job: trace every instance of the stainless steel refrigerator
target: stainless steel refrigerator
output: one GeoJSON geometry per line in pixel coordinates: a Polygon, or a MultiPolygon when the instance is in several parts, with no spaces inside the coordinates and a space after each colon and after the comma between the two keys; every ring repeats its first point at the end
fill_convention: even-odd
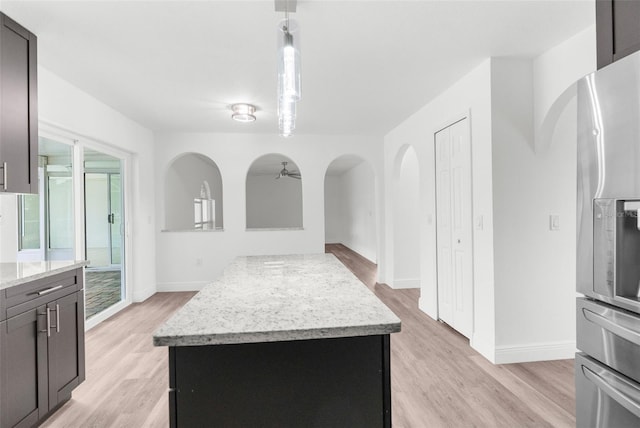
{"type": "Polygon", "coordinates": [[[577,427],[640,427],[640,52],[612,64],[578,81],[578,169],[577,252],[577,291],[585,296],[577,299],[577,346],[579,350],[575,358],[577,427]]]}

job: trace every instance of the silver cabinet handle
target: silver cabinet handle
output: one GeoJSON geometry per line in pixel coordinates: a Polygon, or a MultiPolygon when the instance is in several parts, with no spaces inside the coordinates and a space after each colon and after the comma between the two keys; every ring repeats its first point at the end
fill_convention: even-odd
{"type": "Polygon", "coordinates": [[[59,304],[56,304],[56,330],[59,334],[60,330],[60,311],[59,304]]]}
{"type": "Polygon", "coordinates": [[[8,175],[7,170],[7,162],[3,162],[3,190],[7,191],[7,179],[8,175]]]}
{"type": "Polygon", "coordinates": [[[599,374],[582,365],[582,371],[585,377],[619,404],[631,412],[640,419],[640,391],[637,387],[621,378],[605,371],[604,370],[599,374]]]}
{"type": "Polygon", "coordinates": [[[59,285],[54,287],[53,287],[42,290],[37,292],[38,295],[40,296],[48,294],[52,292],[60,289],[63,288],[63,285],[59,285]]]}
{"type": "Polygon", "coordinates": [[[624,326],[614,322],[602,315],[585,308],[583,308],[583,313],[586,319],[613,333],[618,336],[640,346],[640,332],[635,331],[624,326]]]}
{"type": "Polygon", "coordinates": [[[51,331],[50,314],[51,310],[47,306],[47,312],[46,310],[47,318],[47,330],[46,328],[47,333],[47,337],[50,337],[51,335],[51,331]]]}

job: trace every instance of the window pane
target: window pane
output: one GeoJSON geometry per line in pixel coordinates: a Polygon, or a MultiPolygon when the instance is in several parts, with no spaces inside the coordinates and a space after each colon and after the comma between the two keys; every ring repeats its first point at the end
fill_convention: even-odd
{"type": "Polygon", "coordinates": [[[72,180],[70,176],[58,176],[48,175],[49,207],[48,217],[49,223],[49,249],[72,249],[74,237],[73,234],[73,221],[72,180]]]}
{"type": "Polygon", "coordinates": [[[18,201],[19,219],[19,228],[20,232],[19,237],[19,250],[38,249],[40,248],[40,210],[39,195],[19,195],[18,201]]]}

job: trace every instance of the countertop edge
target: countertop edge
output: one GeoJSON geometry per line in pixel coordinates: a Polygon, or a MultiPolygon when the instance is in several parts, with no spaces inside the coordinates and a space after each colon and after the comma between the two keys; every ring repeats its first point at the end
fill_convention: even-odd
{"type": "Polygon", "coordinates": [[[398,318],[397,322],[366,326],[340,327],[298,330],[256,332],[202,335],[182,336],[162,336],[153,334],[153,346],[168,346],[172,347],[183,346],[197,346],[275,342],[338,338],[380,335],[396,333],[401,331],[401,322],[398,318]]]}
{"type": "Polygon", "coordinates": [[[85,260],[86,261],[72,261],[69,265],[63,266],[58,267],[24,277],[5,281],[0,283],[0,290],[2,290],[33,281],[55,275],[61,273],[76,269],[82,267],[87,266],[90,262],[85,260]]]}

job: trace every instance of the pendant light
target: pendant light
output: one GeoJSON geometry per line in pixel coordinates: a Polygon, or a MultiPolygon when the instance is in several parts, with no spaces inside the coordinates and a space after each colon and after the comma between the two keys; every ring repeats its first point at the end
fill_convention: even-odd
{"type": "Polygon", "coordinates": [[[301,98],[301,75],[299,41],[299,30],[296,22],[289,19],[288,10],[285,10],[285,19],[279,23],[278,28],[278,107],[279,127],[281,135],[286,137],[290,136],[295,128],[296,110],[296,104],[301,98]]]}

